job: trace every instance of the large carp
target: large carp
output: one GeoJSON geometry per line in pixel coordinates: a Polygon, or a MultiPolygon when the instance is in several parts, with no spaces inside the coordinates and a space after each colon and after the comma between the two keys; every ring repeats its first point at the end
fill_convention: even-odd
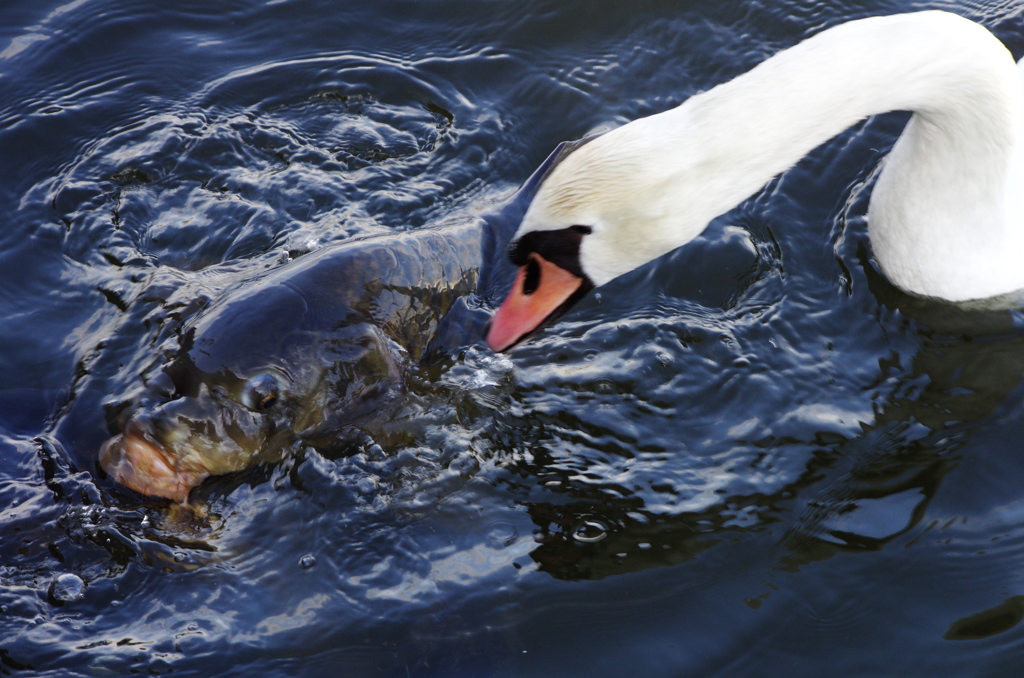
{"type": "Polygon", "coordinates": [[[244,470],[262,460],[275,460],[298,442],[327,445],[369,417],[384,418],[403,392],[403,369],[424,354],[442,319],[458,298],[476,290],[485,232],[478,223],[441,230],[426,230],[353,241],[310,254],[226,293],[180,330],[177,349],[165,363],[143,375],[146,391],[122,417],[122,432],[103,444],[99,463],[112,478],[140,493],[186,503],[191,490],[209,476],[244,470]]]}
{"type": "MultiPolygon", "coordinates": [[[[114,425],[122,431],[102,445],[99,464],[112,478],[138,492],[186,503],[191,490],[208,477],[244,470],[262,461],[275,461],[299,444],[336,448],[366,423],[385,424],[401,404],[406,368],[421,359],[456,300],[480,289],[504,289],[513,272],[500,253],[545,175],[584,140],[560,144],[503,209],[474,223],[435,230],[428,229],[351,241],[318,251],[229,290],[178,331],[177,346],[163,362],[142,374],[144,388],[118,416],[114,425]]],[[[479,327],[467,330],[477,341],[482,333],[479,327]]]]}

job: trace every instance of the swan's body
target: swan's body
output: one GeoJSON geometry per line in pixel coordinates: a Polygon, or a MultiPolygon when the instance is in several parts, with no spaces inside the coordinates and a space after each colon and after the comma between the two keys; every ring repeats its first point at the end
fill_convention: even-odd
{"type": "Polygon", "coordinates": [[[578,148],[551,171],[540,187],[517,232],[513,250],[523,268],[510,297],[496,315],[487,342],[498,351],[512,347],[594,285],[600,285],[692,240],[716,217],[740,203],[817,146],[867,116],[892,110],[911,110],[915,113],[887,158],[872,194],[867,217],[874,258],[891,282],[911,293],[957,302],[995,297],[1024,289],[1024,141],[1024,90],[1021,73],[1008,51],[985,27],[945,12],[933,11],[853,21],[830,29],[772,57],[744,75],[689,99],[677,108],[627,124],[578,148]],[[552,264],[577,276],[575,288],[545,289],[543,279],[552,264]],[[531,298],[541,292],[547,301],[531,298]]]}

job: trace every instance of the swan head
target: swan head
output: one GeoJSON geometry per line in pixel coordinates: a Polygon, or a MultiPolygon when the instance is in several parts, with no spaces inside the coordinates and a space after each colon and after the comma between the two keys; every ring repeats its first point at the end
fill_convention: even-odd
{"type": "Polygon", "coordinates": [[[707,193],[700,195],[692,187],[708,185],[690,180],[699,170],[692,159],[698,156],[677,145],[678,156],[669,160],[655,148],[666,140],[662,129],[655,129],[658,115],[628,124],[576,148],[552,168],[539,187],[510,246],[508,255],[519,268],[511,289],[490,323],[486,340],[491,350],[506,351],[521,343],[559,317],[596,286],[600,286],[690,241],[700,233],[715,213],[707,206],[707,193]]]}

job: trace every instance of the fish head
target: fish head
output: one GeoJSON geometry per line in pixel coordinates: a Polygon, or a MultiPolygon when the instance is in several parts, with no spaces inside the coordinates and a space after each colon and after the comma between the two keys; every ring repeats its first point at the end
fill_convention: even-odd
{"type": "Polygon", "coordinates": [[[144,388],[114,415],[111,428],[118,432],[101,447],[100,465],[109,476],[137,492],[186,504],[191,491],[208,477],[243,471],[259,463],[277,461],[298,445],[336,445],[345,435],[388,418],[403,391],[403,369],[408,357],[377,325],[351,313],[323,317],[285,286],[266,291],[262,298],[250,296],[212,310],[178,335],[177,348],[143,374],[144,388]]]}

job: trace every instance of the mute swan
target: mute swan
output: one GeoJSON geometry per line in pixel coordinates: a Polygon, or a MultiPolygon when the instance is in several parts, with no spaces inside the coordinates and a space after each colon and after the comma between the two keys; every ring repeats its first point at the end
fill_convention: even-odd
{"type": "Polygon", "coordinates": [[[694,239],[713,218],[732,208],[820,144],[869,115],[895,110],[915,112],[888,156],[873,191],[868,210],[869,236],[877,264],[895,285],[911,293],[956,302],[985,299],[1024,289],[1021,125],[1024,120],[1023,78],[1007,49],[983,26],[944,11],[930,11],[852,21],[829,29],[766,60],[746,74],[693,97],[674,109],[632,122],[580,146],[549,172],[526,212],[509,252],[519,270],[509,294],[492,319],[486,342],[495,351],[508,350],[554,319],[590,290],[694,239]]]}

